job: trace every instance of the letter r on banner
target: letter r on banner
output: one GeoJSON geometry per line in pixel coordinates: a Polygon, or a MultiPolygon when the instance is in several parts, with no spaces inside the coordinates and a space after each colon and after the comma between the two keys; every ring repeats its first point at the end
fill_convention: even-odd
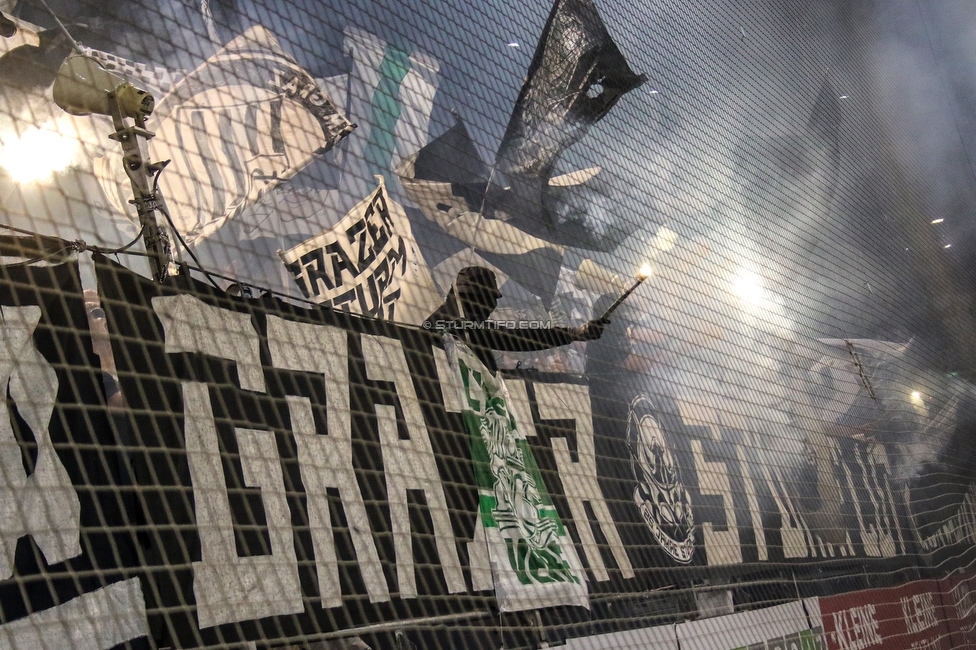
{"type": "Polygon", "coordinates": [[[635,574],[599,485],[597,474],[594,435],[590,399],[587,387],[573,384],[547,384],[537,383],[535,387],[540,416],[544,420],[572,419],[576,420],[578,463],[572,460],[567,441],[563,438],[556,438],[551,442],[564,492],[569,504],[586,557],[597,581],[606,581],[610,578],[590,526],[583,502],[589,502],[624,578],[633,578],[635,574]]]}

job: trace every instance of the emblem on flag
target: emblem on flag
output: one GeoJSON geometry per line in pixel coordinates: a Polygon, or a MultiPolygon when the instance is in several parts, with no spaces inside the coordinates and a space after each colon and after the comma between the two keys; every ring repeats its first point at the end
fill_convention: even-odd
{"type": "Polygon", "coordinates": [[[549,494],[528,442],[509,408],[510,399],[502,377],[492,375],[468,347],[450,335],[444,335],[446,352],[459,380],[465,427],[471,439],[471,449],[479,491],[479,512],[487,544],[498,605],[501,611],[516,611],[562,605],[589,606],[588,592],[582,567],[573,543],[562,522],[549,494]]]}
{"type": "MultiPolygon", "coordinates": [[[[189,244],[206,237],[256,203],[261,196],[293,176],[355,128],[294,58],[283,51],[274,36],[265,28],[257,25],[238,37],[175,85],[158,104],[152,122],[157,135],[150,143],[152,159],[171,161],[159,181],[176,227],[189,244]]],[[[96,174],[114,205],[124,213],[135,215],[127,206],[130,193],[116,157],[107,156],[96,163],[96,174]]]]}

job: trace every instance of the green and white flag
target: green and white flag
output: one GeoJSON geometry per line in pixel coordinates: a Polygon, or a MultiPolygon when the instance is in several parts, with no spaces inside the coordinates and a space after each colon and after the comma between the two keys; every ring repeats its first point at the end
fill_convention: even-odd
{"type": "Polygon", "coordinates": [[[445,335],[445,348],[451,365],[458,375],[463,418],[471,443],[471,451],[479,493],[479,507],[499,611],[517,611],[564,605],[589,607],[588,593],[583,570],[572,540],[566,531],[549,495],[529,445],[508,406],[510,399],[501,376],[494,377],[466,345],[450,335],[445,335]]]}
{"type": "Polygon", "coordinates": [[[336,152],[336,160],[343,172],[343,188],[359,197],[368,192],[374,175],[383,175],[392,192],[396,177],[393,171],[403,158],[413,154],[427,143],[430,117],[439,83],[439,61],[421,51],[391,43],[369,32],[350,26],[344,30],[344,53],[352,60],[345,106],[346,113],[359,127],[354,137],[348,138],[336,152]]]}

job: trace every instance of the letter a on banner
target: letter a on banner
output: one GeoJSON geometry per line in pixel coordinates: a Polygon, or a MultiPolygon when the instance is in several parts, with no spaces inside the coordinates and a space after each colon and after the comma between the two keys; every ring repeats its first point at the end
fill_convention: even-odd
{"type": "Polygon", "coordinates": [[[582,567],[571,538],[567,533],[549,495],[526,439],[508,406],[510,399],[501,377],[494,377],[465,345],[450,336],[445,336],[445,345],[450,363],[459,375],[463,418],[471,441],[471,449],[479,491],[479,507],[491,564],[499,611],[515,611],[563,605],[590,606],[582,567]]]}

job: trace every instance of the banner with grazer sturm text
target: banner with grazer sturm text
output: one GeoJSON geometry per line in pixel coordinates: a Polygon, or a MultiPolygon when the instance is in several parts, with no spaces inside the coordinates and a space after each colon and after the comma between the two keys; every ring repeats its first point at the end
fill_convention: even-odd
{"type": "MultiPolygon", "coordinates": [[[[810,504],[818,476],[771,446],[789,432],[734,415],[735,402],[679,401],[657,393],[621,402],[593,393],[585,378],[532,372],[510,373],[498,384],[464,381],[438,335],[329,309],[302,309],[274,299],[234,297],[182,276],[156,284],[96,255],[96,275],[115,364],[103,373],[93,348],[76,266],[8,267],[0,283],[7,379],[1,531],[10,572],[0,582],[0,634],[19,643],[89,627],[57,646],[100,650],[122,644],[164,647],[306,643],[349,629],[381,648],[391,641],[375,628],[435,617],[488,647],[520,645],[497,619],[500,609],[549,625],[550,642],[605,631],[610,601],[636,614],[623,628],[642,626],[637,609],[653,594],[687,616],[696,611],[679,597],[719,569],[732,580],[788,568],[801,580],[826,568],[852,565],[888,575],[919,564],[918,544],[894,490],[883,445],[841,438],[831,444],[832,472],[841,495],[834,519],[818,521],[810,504]],[[103,383],[117,380],[125,397],[109,409],[103,383]],[[546,553],[518,540],[536,535],[546,553]],[[834,529],[843,544],[824,538],[834,529]]],[[[447,642],[441,627],[412,627],[405,633],[418,648],[447,642]]],[[[968,618],[969,585],[951,584],[957,619],[968,618]]]]}
{"type": "Polygon", "coordinates": [[[286,251],[279,251],[279,256],[305,297],[316,303],[354,314],[417,325],[439,306],[441,298],[413,236],[410,223],[402,207],[389,197],[383,176],[376,176],[379,184],[376,190],[350,210],[334,227],[286,251]]]}
{"type": "Polygon", "coordinates": [[[468,347],[453,336],[445,335],[445,347],[452,369],[456,370],[465,427],[471,438],[471,450],[479,492],[480,532],[484,534],[490,558],[495,591],[500,611],[514,611],[561,605],[589,606],[584,574],[573,545],[552,502],[529,445],[510,406],[511,401],[502,378],[494,376],[468,347]]]}

